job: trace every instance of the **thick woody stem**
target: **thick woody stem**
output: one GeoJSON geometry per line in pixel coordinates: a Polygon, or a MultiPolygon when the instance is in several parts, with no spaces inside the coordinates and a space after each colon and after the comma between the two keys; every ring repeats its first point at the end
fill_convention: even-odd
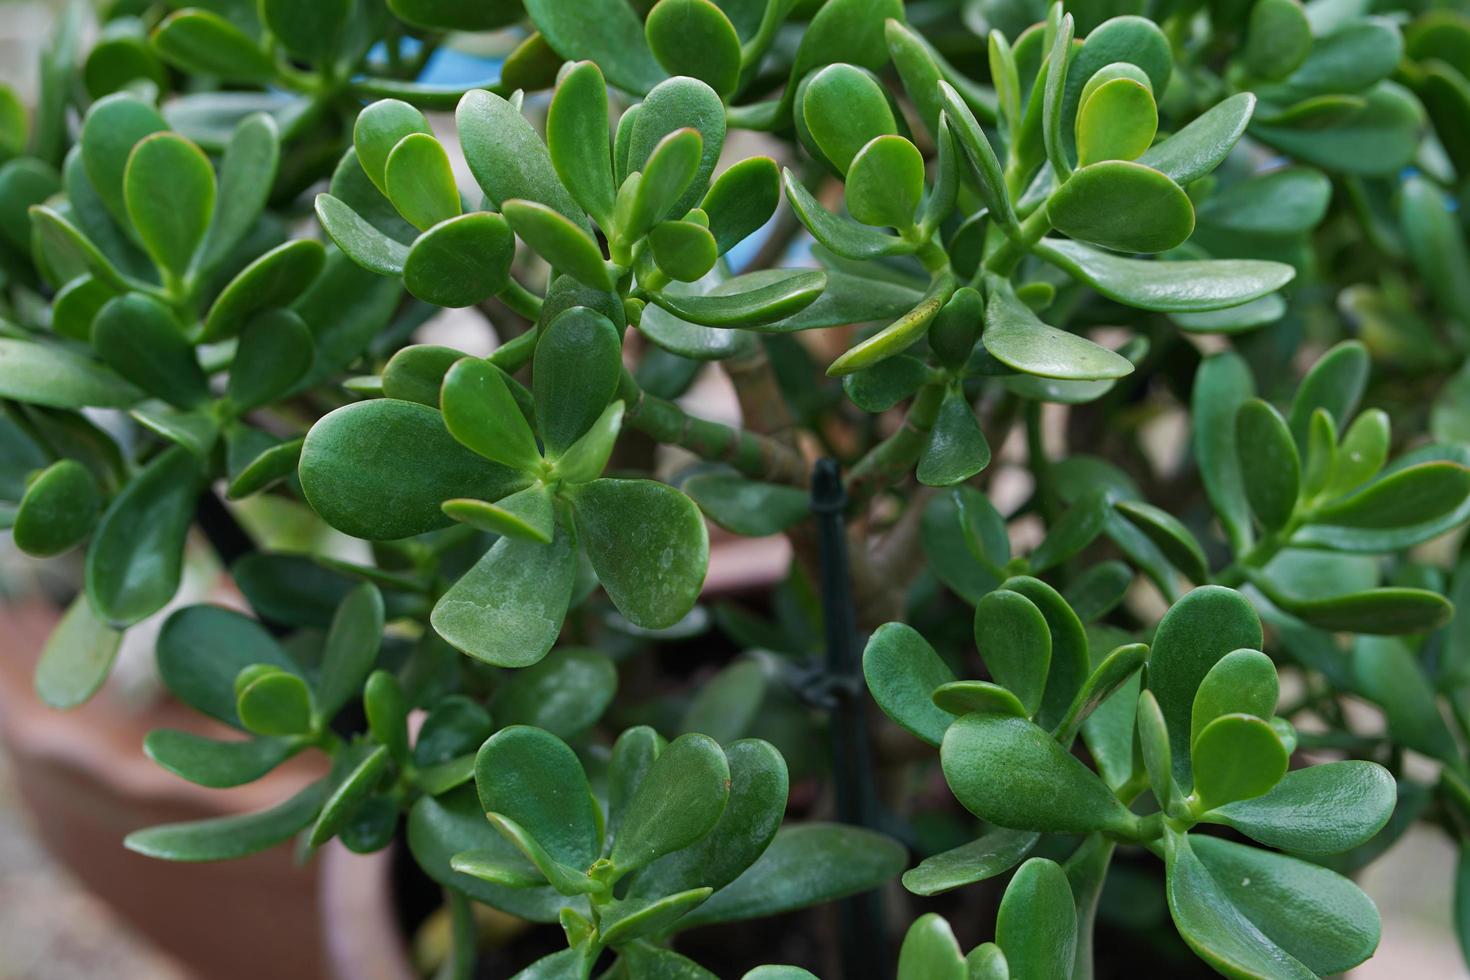
{"type": "Polygon", "coordinates": [[[631,375],[625,372],[620,393],[625,403],[625,423],[660,442],[679,446],[707,460],[727,463],[745,475],[754,479],[805,488],[808,482],[809,468],[806,461],[787,445],[754,432],[691,416],[674,403],[648,394],[641,389],[631,375]]]}

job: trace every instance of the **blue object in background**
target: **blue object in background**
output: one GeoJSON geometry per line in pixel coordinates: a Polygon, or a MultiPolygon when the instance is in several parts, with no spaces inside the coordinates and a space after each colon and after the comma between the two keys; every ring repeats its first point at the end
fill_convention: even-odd
{"type": "MultiPolygon", "coordinates": [[[[430,57],[417,81],[426,85],[449,87],[466,85],[498,78],[504,61],[502,57],[490,57],[474,55],[448,47],[441,46],[430,57]]],[[[380,41],[368,53],[369,62],[378,66],[386,66],[388,62],[386,45],[380,41]]],[[[412,57],[422,49],[422,43],[418,38],[406,37],[400,40],[400,51],[404,57],[412,57]]]]}

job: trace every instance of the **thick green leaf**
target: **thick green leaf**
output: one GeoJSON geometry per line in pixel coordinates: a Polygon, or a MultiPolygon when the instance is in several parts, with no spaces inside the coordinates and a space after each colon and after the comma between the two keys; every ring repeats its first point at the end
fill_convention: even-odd
{"type": "Polygon", "coordinates": [[[1072,506],[1052,524],[1043,540],[1032,553],[1027,562],[1031,571],[1038,574],[1072,558],[1095,540],[1105,527],[1109,517],[1108,494],[1103,490],[1093,490],[1074,502],[1072,506]]]}
{"type": "Polygon", "coordinates": [[[417,863],[434,881],[508,913],[537,922],[555,922],[562,908],[576,905],[546,885],[513,888],[491,883],[454,870],[451,863],[457,856],[466,852],[481,853],[522,869],[524,874],[535,875],[536,871],[520,854],[512,843],[505,838],[489,823],[473,789],[466,785],[441,795],[421,797],[410,811],[407,826],[408,845],[417,863]]]}
{"type": "Polygon", "coordinates": [[[850,64],[830,64],[817,72],[805,83],[800,107],[801,121],[815,148],[841,173],[847,173],[859,151],[877,137],[898,133],[893,113],[883,88],[871,74],[850,64]]]}
{"type": "Polygon", "coordinates": [[[124,175],[124,196],[130,221],[143,246],[158,267],[168,275],[179,277],[186,272],[207,231],[215,208],[216,180],[212,165],[199,148],[183,138],[170,133],[156,133],[141,140],[132,150],[124,175]]]}
{"type": "MultiPolygon", "coordinates": [[[[1309,546],[1361,553],[1381,553],[1413,546],[1435,537],[1464,522],[1470,513],[1470,497],[1454,509],[1435,518],[1397,527],[1382,528],[1354,527],[1325,522],[1309,524],[1298,530],[1293,537],[1294,542],[1309,546]]],[[[1367,491],[1378,483],[1406,470],[1431,463],[1449,463],[1470,468],[1470,452],[1457,443],[1439,445],[1431,444],[1407,452],[1395,459],[1378,478],[1345,500],[1370,500],[1367,491]]]]}
{"type": "Polygon", "coordinates": [[[789,169],[783,169],[783,181],[789,205],[803,225],[819,243],[841,257],[860,261],[889,256],[913,253],[916,249],[913,243],[896,235],[863,225],[829,211],[820,204],[789,169]]]}
{"type": "Polygon", "coordinates": [[[449,433],[440,414],[427,406],[395,399],[376,399],[342,407],[321,418],[308,434],[301,455],[300,474],[303,491],[312,508],[333,527],[358,537],[379,540],[407,537],[450,524],[439,508],[444,499],[459,497],[496,500],[523,486],[518,473],[489,462],[463,448],[449,433]]]}
{"type": "Polygon", "coordinates": [[[965,958],[949,924],[937,913],[927,913],[915,921],[907,931],[900,950],[897,980],[966,980],[967,972],[965,958]]]}
{"type": "Polygon", "coordinates": [[[590,648],[562,646],[553,651],[537,664],[515,671],[498,686],[491,701],[494,716],[504,725],[531,725],[566,739],[579,734],[598,720],[611,701],[618,685],[617,669],[607,655],[590,648]]]}
{"type": "Polygon", "coordinates": [[[652,862],[640,871],[628,893],[633,897],[667,895],[704,885],[718,890],[731,883],[759,859],[779,831],[786,806],[789,784],[786,764],[780,753],[769,743],[756,739],[735,741],[726,750],[730,776],[729,798],[715,826],[698,841],[652,862]]]}
{"type": "Polygon", "coordinates": [[[960,716],[974,712],[1022,717],[1030,717],[1026,707],[1007,689],[991,682],[966,680],[944,684],[933,691],[932,699],[936,707],[953,715],[960,716]]]}
{"type": "Polygon", "coordinates": [[[1350,109],[1347,116],[1328,126],[1306,124],[1294,126],[1282,122],[1258,123],[1251,128],[1254,136],[1301,161],[1335,172],[1353,175],[1374,176],[1393,174],[1409,163],[1417,149],[1425,119],[1422,104],[1409,92],[1393,82],[1383,81],[1363,94],[1363,102],[1350,109]]]}
{"type": "Polygon", "coordinates": [[[1045,324],[1018,298],[1008,282],[993,276],[987,280],[986,328],[982,338],[987,352],[1002,363],[1022,373],[1042,377],[1076,380],[1108,379],[1126,376],[1134,370],[1132,363],[1125,358],[1082,337],[1045,324]]]}
{"type": "Polygon", "coordinates": [[[62,711],[76,707],[90,699],[107,679],[121,643],[122,633],[101,621],[93,611],[86,595],[75,598],[48,638],[35,671],[34,685],[37,696],[50,708],[62,711]]]}
{"type": "Polygon", "coordinates": [[[441,143],[430,134],[412,133],[400,140],[389,154],[384,171],[384,191],[402,216],[422,231],[461,214],[461,203],[448,155],[441,143]]]}
{"type": "MultiPolygon", "coordinates": [[[[1068,745],[1090,716],[1122,688],[1134,681],[1147,659],[1149,649],[1143,643],[1124,644],[1109,653],[1088,676],[1083,686],[1077,693],[1065,716],[1055,729],[1054,736],[1064,745],[1068,745]]],[[[1107,776],[1107,767],[1099,762],[1099,769],[1107,776]]]]}
{"type": "Polygon", "coordinates": [[[1198,540],[1182,523],[1162,509],[1137,501],[1118,501],[1113,504],[1134,526],[1138,527],[1185,576],[1197,583],[1206,582],[1209,577],[1207,560],[1198,540]]]}
{"type": "Polygon", "coordinates": [[[444,422],[451,435],[463,445],[484,457],[505,466],[535,474],[542,471],[542,458],[533,433],[510,390],[506,377],[500,368],[481,358],[466,357],[455,363],[445,376],[441,397],[444,422]]]}
{"type": "Polygon", "coordinates": [[[934,319],[954,294],[957,283],[951,275],[939,275],[931,284],[929,289],[917,305],[892,323],[858,343],[831,363],[826,370],[829,377],[840,377],[868,367],[901,353],[923,336],[934,319]]]}
{"type": "Polygon", "coordinates": [[[578,758],[566,744],[548,731],[517,725],[505,728],[485,742],[475,759],[476,783],[482,808],[487,812],[501,814],[527,829],[555,860],[577,870],[585,870],[600,853],[602,841],[602,815],[578,758]]]}
{"type": "Polygon", "coordinates": [[[1320,976],[1342,973],[1370,957],[1377,947],[1381,930],[1378,911],[1373,902],[1350,880],[1321,866],[1216,837],[1197,835],[1190,837],[1191,848],[1230,902],[1268,938],[1320,976]]]}
{"type": "Polygon", "coordinates": [[[660,0],[648,14],[644,26],[647,43],[654,57],[671,76],[689,76],[703,81],[722,96],[732,95],[739,81],[742,64],[741,42],[735,27],[719,6],[707,0],[660,0]]]}
{"type": "Polygon", "coordinates": [[[1201,808],[1210,809],[1239,800],[1257,797],[1271,790],[1286,772],[1289,760],[1288,751],[1267,721],[1247,714],[1225,714],[1208,723],[1195,738],[1192,750],[1192,764],[1196,794],[1201,808]]]}
{"type": "Polygon", "coordinates": [[[1139,162],[1160,171],[1182,186],[1211,173],[1226,157],[1244,133],[1256,106],[1256,97],[1248,92],[1240,92],[1220,102],[1170,137],[1158,143],[1138,158],[1139,162]]]}
{"type": "Polygon", "coordinates": [[[168,130],[167,123],[153,106],[130,94],[118,93],[99,100],[88,110],[83,122],[80,145],[84,168],[96,193],[114,219],[121,225],[127,225],[128,215],[124,194],[124,176],[131,152],[138,142],[149,135],[168,130]]]}
{"type": "Polygon", "coordinates": [[[257,315],[241,335],[231,367],[226,393],[235,411],[241,414],[271,402],[289,393],[311,368],[314,346],[311,330],[298,315],[288,310],[276,309],[257,315]]]}
{"type": "Polygon", "coordinates": [[[546,132],[548,151],[558,177],[576,200],[605,231],[611,228],[615,191],[611,159],[607,92],[601,69],[593,62],[580,62],[562,75],[548,110],[546,132]]]}
{"type": "Polygon", "coordinates": [[[976,607],[974,622],[975,641],[983,660],[995,681],[1015,694],[1025,709],[1026,716],[1034,715],[1040,707],[1051,662],[1051,636],[1046,620],[1031,600],[1016,592],[1000,589],[985,596],[976,607]]]}
{"type": "Polygon", "coordinates": [[[987,822],[1019,830],[1071,833],[1105,830],[1127,834],[1135,820],[1091,770],[1061,747],[1048,733],[1025,718],[970,713],[948,726],[940,751],[946,779],[955,795],[966,808],[987,822]],[[1059,798],[1069,801],[1065,808],[1054,805],[1059,798]]]}
{"type": "Polygon", "coordinates": [[[805,519],[810,510],[808,495],[797,488],[753,481],[730,473],[711,472],[698,474],[685,482],[682,487],[710,520],[729,531],[746,536],[761,537],[779,533],[805,519]]]}
{"type": "Polygon", "coordinates": [[[31,475],[11,525],[12,537],[16,547],[30,555],[48,557],[64,553],[82,542],[97,522],[102,502],[95,478],[87,467],[72,459],[63,459],[31,475]]]}
{"type": "Polygon", "coordinates": [[[382,595],[372,582],[364,582],[347,594],[337,609],[326,637],[317,687],[317,705],[323,718],[330,720],[343,705],[359,696],[363,684],[375,664],[382,639],[385,614],[382,595]]]}
{"type": "Polygon", "coordinates": [[[1169,830],[1165,835],[1166,888],[1171,915],[1181,936],[1197,954],[1218,971],[1228,976],[1281,978],[1287,980],[1311,980],[1316,974],[1268,938],[1236,907],[1208,869],[1194,853],[1186,835],[1169,830]]]}
{"type": "Polygon", "coordinates": [[[1204,360],[1196,375],[1191,403],[1194,420],[1194,451],[1206,492],[1235,550],[1242,553],[1253,540],[1251,516],[1237,449],[1236,422],[1239,409],[1254,395],[1254,381],[1246,362],[1235,353],[1224,353],[1204,360]]]}
{"type": "Polygon", "coordinates": [[[642,237],[657,223],[679,213],[678,203],[692,188],[701,197],[704,188],[695,186],[694,178],[701,165],[703,153],[703,139],[699,130],[692,127],[685,127],[668,132],[652,147],[643,163],[639,179],[626,185],[623,194],[627,203],[620,208],[616,220],[618,237],[630,242],[642,237]]]}
{"type": "Polygon", "coordinates": [[[1427,632],[1438,628],[1449,621],[1454,612],[1453,604],[1437,592],[1413,588],[1375,588],[1324,597],[1300,598],[1273,587],[1262,575],[1254,574],[1249,577],[1279,609],[1305,622],[1324,630],[1380,635],[1427,632]]]}
{"type": "Polygon", "coordinates": [[[1002,168],[993,148],[970,109],[958,92],[946,82],[940,82],[939,89],[945,117],[970,166],[985,205],[1001,224],[1008,229],[1017,230],[1019,226],[1010,198],[1002,168]]]}
{"type": "Polygon", "coordinates": [[[1190,741],[1191,747],[1207,725],[1225,714],[1242,713],[1268,721],[1274,714],[1279,694],[1279,683],[1275,667],[1269,657],[1259,651],[1244,649],[1228,653],[1212,667],[1202,680],[1195,694],[1191,714],[1190,741]]]}
{"type": "Polygon", "coordinates": [[[355,264],[380,275],[397,277],[402,274],[409,252],[408,247],[381,231],[337,197],[324,193],[318,195],[315,202],[315,211],[319,221],[329,237],[355,264]]]}
{"type": "Polygon", "coordinates": [[[181,701],[204,714],[236,727],[241,727],[236,710],[235,678],[247,667],[264,664],[290,671],[300,671],[262,625],[238,612],[214,606],[196,605],[180,609],[166,620],[159,635],[156,650],[159,673],[171,693],[181,701]],[[200,656],[200,650],[209,650],[209,656],[200,656]]]}
{"type": "Polygon", "coordinates": [[[784,320],[812,305],[821,294],[826,282],[824,272],[808,270],[781,270],[781,276],[752,274],[732,278],[707,294],[701,295],[660,291],[652,296],[655,303],[688,322],[713,327],[760,327],[784,320]]]}
{"type": "Polygon", "coordinates": [[[297,744],[287,739],[265,738],[224,741],[174,729],[158,729],[149,733],[144,741],[144,751],[152,760],[165,769],[193,783],[212,788],[228,788],[252,782],[267,774],[297,751],[297,744]]]}
{"type": "Polygon", "coordinates": [[[807,823],[783,827],[755,864],[679,923],[680,930],[713,923],[736,921],[773,915],[829,901],[872,889],[896,877],[908,859],[902,844],[873,831],[836,824],[807,823]]]}
{"type": "Polygon", "coordinates": [[[912,227],[925,187],[925,174],[919,149],[902,137],[879,137],[868,143],[857,153],[847,174],[847,211],[866,225],[903,229],[912,227]]]}
{"type": "Polygon", "coordinates": [[[1161,312],[1196,312],[1223,309],[1254,300],[1284,286],[1296,274],[1291,266],[1276,262],[1247,259],[1184,261],[1139,260],[1110,255],[1077,242],[1046,238],[1035,246],[1035,252],[1108,297],[1133,307],[1161,312]]]}
{"type": "Polygon", "coordinates": [[[629,802],[616,835],[610,859],[621,872],[645,867],[649,862],[695,843],[713,830],[726,807],[731,789],[731,775],[728,761],[717,743],[702,734],[685,734],[674,740],[659,754],[629,802]]]}
{"type": "Polygon", "coordinates": [[[918,465],[917,476],[920,482],[930,486],[951,486],[968,480],[986,467],[991,460],[991,451],[968,400],[960,389],[950,389],[946,394],[930,432],[929,439],[918,465]]]}
{"type": "Polygon", "coordinates": [[[624,413],[624,402],[616,401],[607,406],[588,430],[579,437],[555,463],[554,472],[562,480],[568,483],[585,483],[599,477],[607,465],[621,429],[624,413]]]}
{"type": "Polygon", "coordinates": [[[1184,809],[1180,804],[1180,791],[1173,777],[1173,753],[1170,746],[1169,731],[1158,702],[1152,690],[1144,690],[1138,697],[1136,706],[1135,729],[1137,737],[1137,758],[1141,759],[1148,778],[1149,787],[1163,813],[1174,815],[1184,809]]]}
{"type": "Polygon", "coordinates": [[[454,520],[493,534],[546,544],[552,542],[555,522],[554,500],[550,489],[538,483],[508,496],[493,504],[488,501],[460,498],[445,501],[441,506],[442,511],[454,520]]]}
{"type": "Polygon", "coordinates": [[[1038,833],[992,827],[974,841],[924,859],[920,864],[904,873],[902,880],[905,888],[914,893],[927,896],[939,894],[1005,873],[1018,863],[1034,848],[1040,837],[1038,833]]]}
{"type": "Polygon", "coordinates": [[[1061,118],[1070,150],[1071,124],[1076,116],[1086,83],[1103,67],[1119,63],[1134,64],[1146,74],[1153,92],[1161,95],[1168,87],[1174,60],[1169,40],[1159,26],[1145,17],[1127,15],[1112,17],[1087,31],[1085,42],[1073,57],[1067,73],[1065,98],[1061,118]]]}
{"type": "Polygon", "coordinates": [[[1353,674],[1356,690],[1382,707],[1387,718],[1389,732],[1395,742],[1453,765],[1458,763],[1459,755],[1455,740],[1441,715],[1433,688],[1414,654],[1401,640],[1360,636],[1353,651],[1353,674]]]}
{"type": "Polygon", "coordinates": [[[1135,160],[1147,150],[1152,142],[1157,128],[1158,116],[1153,93],[1147,85],[1128,77],[1116,77],[1099,85],[1085,95],[1079,106],[1076,122],[1076,135],[1079,165],[1085,167],[1093,163],[1108,160],[1135,160]]]}
{"type": "Polygon", "coordinates": [[[84,342],[90,340],[92,325],[100,308],[118,293],[113,288],[90,275],[83,275],[72,280],[62,287],[53,298],[51,310],[51,329],[57,334],[84,342]]]}
{"type": "Polygon", "coordinates": [[[1233,650],[1262,648],[1262,632],[1259,618],[1247,599],[1236,591],[1217,586],[1201,586],[1177,601],[1162,618],[1155,633],[1149,664],[1148,688],[1154,693],[1167,726],[1175,777],[1187,788],[1190,783],[1190,763],[1191,719],[1197,690],[1214,665],[1233,650]]]}
{"type": "Polygon", "coordinates": [[[619,946],[641,938],[666,932],[691,910],[704,902],[714,891],[708,887],[700,887],[658,898],[644,899],[626,899],[611,906],[602,919],[599,931],[600,939],[610,945],[619,946]]]}
{"type": "Polygon", "coordinates": [[[524,667],[541,660],[555,643],[572,596],[577,568],[575,544],[567,532],[559,528],[551,544],[503,537],[436,602],[430,622],[442,638],[472,657],[501,667],[524,667]]]}
{"type": "Polygon", "coordinates": [[[1241,405],[1236,417],[1237,459],[1247,498],[1253,512],[1267,530],[1278,531],[1288,524],[1296,510],[1301,476],[1301,463],[1297,448],[1286,422],[1272,405],[1260,399],[1252,399],[1241,405]]]}
{"type": "MultiPolygon", "coordinates": [[[[955,681],[955,675],[918,631],[902,623],[888,623],[878,628],[869,639],[863,654],[863,671],[869,691],[881,709],[894,721],[915,736],[937,747],[942,742],[945,731],[954,720],[952,714],[937,707],[931,698],[935,689],[955,681]]],[[[1047,644],[1049,656],[1050,639],[1048,635],[1047,644]]]]}
{"type": "Polygon", "coordinates": [[[100,311],[94,323],[92,341],[99,355],[121,375],[148,392],[182,409],[187,409],[203,402],[209,397],[208,381],[181,326],[168,306],[144,293],[129,293],[110,300],[100,311]]]}
{"type": "Polygon", "coordinates": [[[408,704],[402,685],[394,674],[382,669],[371,672],[364,686],[362,701],[369,732],[375,741],[387,747],[392,758],[400,766],[407,765],[410,760],[408,725],[408,704]]]}
{"type": "Polygon", "coordinates": [[[1368,380],[1370,365],[1369,355],[1365,346],[1357,341],[1345,341],[1334,346],[1318,359],[1299,385],[1289,414],[1289,426],[1299,448],[1305,452],[1310,420],[1317,408],[1326,409],[1335,424],[1343,425],[1353,417],[1368,380]]]}
{"type": "Polygon", "coordinates": [[[692,609],[702,586],[708,563],[708,534],[695,503],[676,490],[654,481],[601,479],[575,488],[572,497],[580,538],[601,584],[621,613],[636,625],[653,630],[672,626],[692,609]]]}
{"type": "Polygon", "coordinates": [[[1390,422],[1386,413],[1377,408],[1361,413],[1342,437],[1337,447],[1332,473],[1324,493],[1329,499],[1356,489],[1381,470],[1388,457],[1390,437],[1390,422]]]}
{"type": "Polygon", "coordinates": [[[105,407],[127,407],[144,396],[141,391],[105,367],[69,349],[0,336],[0,395],[23,402],[58,408],[105,407]]]}
{"type": "Polygon", "coordinates": [[[287,306],[307,291],[325,267],[326,254],[320,243],[308,239],[298,239],[283,244],[264,253],[240,271],[222,291],[211,307],[204,325],[202,339],[220,340],[237,335],[253,315],[261,311],[287,306]]]}
{"type": "Polygon", "coordinates": [[[577,303],[546,321],[539,336],[533,364],[533,392],[538,432],[545,445],[548,457],[554,460],[566,453],[603,415],[613,397],[621,377],[621,344],[617,325],[595,309],[577,303]]]}
{"type": "Polygon", "coordinates": [[[245,730],[261,736],[290,736],[310,732],[312,725],[313,704],[310,688],[300,676],[268,665],[250,665],[236,679],[236,713],[245,730]]]}
{"type": "Polygon", "coordinates": [[[1027,576],[1014,576],[1005,580],[1000,587],[1025,596],[1043,613],[1051,634],[1052,658],[1037,723],[1051,729],[1065,716],[1089,674],[1090,664],[1087,638],[1082,624],[1073,610],[1055,589],[1036,578],[1027,576]]]}
{"type": "Polygon", "coordinates": [[[574,7],[552,0],[526,0],[525,7],[535,25],[558,54],[567,59],[587,59],[600,65],[611,83],[632,93],[646,93],[666,76],[644,40],[643,24],[626,0],[593,0],[574,7]]]}
{"type": "Polygon", "coordinates": [[[412,105],[397,99],[384,99],[371,104],[360,112],[354,126],[353,141],[359,164],[374,186],[386,196],[388,192],[386,177],[387,162],[393,150],[401,140],[413,134],[432,136],[432,131],[422,113],[412,105]]]}
{"type": "MultiPolygon", "coordinates": [[[[381,783],[390,761],[389,751],[386,746],[378,746],[365,754],[349,768],[335,784],[307,837],[310,846],[319,847],[344,830],[367,798],[381,783]]],[[[348,755],[343,759],[352,760],[354,755],[348,755]]]]}
{"type": "Polygon", "coordinates": [[[471,306],[501,291],[510,280],[510,266],[514,256],[514,238],[505,218],[491,212],[473,212],[445,220],[422,234],[409,249],[402,265],[404,286],[417,298],[436,305],[454,308],[471,306]]]}
{"type": "Polygon", "coordinates": [[[276,79],[275,63],[248,35],[228,20],[206,9],[187,8],[173,12],[161,22],[152,35],[153,47],[162,58],[174,67],[191,74],[208,76],[241,83],[268,84],[276,79]]]}
{"type": "Polygon", "coordinates": [[[1167,176],[1142,164],[1113,159],[1080,168],[1046,202],[1047,213],[1054,227],[1071,237],[1120,251],[1149,253],[1166,251],[1186,241],[1194,229],[1194,212],[1192,204],[1179,186],[1167,176]]]}
{"type": "Polygon", "coordinates": [[[159,610],[173,597],[180,581],[184,543],[205,478],[198,459],[184,447],[172,447],[159,454],[111,501],[94,534],[86,559],[86,592],[94,611],[104,620],[115,626],[130,626],[159,610]]]}
{"type": "Polygon", "coordinates": [[[1252,74],[1274,80],[1290,75],[1304,61],[1313,45],[1311,26],[1301,4],[1295,0],[1266,0],[1251,7],[1246,44],[1242,53],[1242,62],[1252,74]]]}
{"type": "Polygon", "coordinates": [[[780,200],[781,173],[773,159],[757,155],[734,163],[715,179],[699,205],[709,218],[709,229],[715,238],[718,250],[722,255],[764,225],[775,212],[780,200]]]}
{"type": "Polygon", "coordinates": [[[133,832],[123,842],[128,849],[149,857],[181,862],[200,862],[238,859],[267,849],[288,839],[313,821],[327,796],[331,784],[325,779],[310,785],[289,800],[271,809],[247,814],[157,826],[133,832]]]}
{"type": "Polygon", "coordinates": [[[603,291],[613,291],[613,283],[599,245],[586,231],[551,207],[532,201],[512,199],[502,203],[505,216],[517,235],[553,266],[592,288],[603,291]]]}
{"type": "MultiPolygon", "coordinates": [[[[540,136],[513,104],[481,88],[467,93],[458,105],[456,119],[461,142],[469,168],[490,201],[498,207],[506,200],[515,199],[533,201],[555,210],[586,231],[590,230],[585,213],[558,179],[548,151],[540,136]]],[[[609,4],[624,5],[622,0],[604,0],[609,4]]],[[[607,71],[610,65],[599,59],[599,64],[607,71]]]]}
{"type": "Polygon", "coordinates": [[[997,912],[995,936],[1014,977],[1062,977],[1070,974],[1078,938],[1077,913],[1067,876],[1059,865],[1044,858],[1031,858],[1019,868],[1007,887],[997,912]]]}
{"type": "Polygon", "coordinates": [[[658,268],[672,279],[682,282],[696,282],[710,272],[718,257],[718,245],[711,232],[702,225],[689,221],[664,221],[653,226],[648,232],[648,241],[658,268]]]}
{"type": "Polygon", "coordinates": [[[1349,760],[1318,765],[1288,773],[1272,791],[1255,798],[1232,803],[1204,815],[1204,821],[1226,825],[1265,845],[1305,855],[1339,854],[1368,840],[1381,830],[1393,812],[1396,801],[1395,780],[1385,769],[1372,762],[1349,760]]]}
{"type": "Polygon", "coordinates": [[[1377,530],[1387,530],[1411,527],[1455,512],[1470,494],[1470,469],[1453,462],[1428,462],[1403,468],[1374,481],[1356,493],[1312,510],[1312,522],[1344,527],[1377,530]]]}
{"type": "Polygon", "coordinates": [[[335,53],[353,6],[350,0],[324,0],[316,3],[302,4],[293,0],[260,0],[260,16],[266,27],[289,53],[312,64],[323,65],[329,62],[335,53]]]}
{"type": "MultiPolygon", "coordinates": [[[[671,136],[682,129],[693,129],[699,133],[702,148],[694,174],[683,194],[664,211],[669,217],[682,215],[697,204],[705,194],[709,179],[723,147],[726,130],[724,106],[719,97],[709,86],[695,78],[681,77],[663,81],[651,91],[629,123],[626,116],[618,134],[621,149],[623,128],[629,129],[625,157],[620,155],[619,175],[640,171],[645,181],[652,180],[663,189],[649,200],[654,203],[663,198],[670,182],[668,174],[654,175],[653,152],[671,136]]],[[[682,172],[683,161],[671,159],[682,172]]],[[[651,186],[645,193],[654,193],[651,186]]]]}

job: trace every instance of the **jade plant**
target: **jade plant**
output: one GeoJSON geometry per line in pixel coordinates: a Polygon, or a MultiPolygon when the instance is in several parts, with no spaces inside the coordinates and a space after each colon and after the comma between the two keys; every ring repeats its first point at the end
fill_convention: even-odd
{"type": "Polygon", "coordinates": [[[0,88],[0,507],[18,550],[72,570],[67,604],[36,668],[36,694],[55,709],[76,708],[104,686],[127,630],[150,638],[161,686],[209,725],[153,730],[141,750],[173,776],[221,790],[267,779],[290,758],[312,777],[266,811],[132,830],[120,846],[166,861],[234,860],[292,841],[301,860],[341,849],[401,858],[422,908],[403,911],[440,977],[572,978],[1092,978],[1151,960],[1173,976],[1306,977],[1340,974],[1374,955],[1383,923],[1353,877],[1418,825],[1455,842],[1456,937],[1470,951],[1470,634],[1454,607],[1470,598],[1470,256],[1460,206],[1470,191],[1470,18],[1451,8],[1312,0],[1097,5],[943,0],[118,0],[67,7],[44,54],[33,101],[0,88]],[[756,572],[741,537],[781,539],[756,572]],[[442,70],[448,58],[473,59],[470,84],[442,70]]]}

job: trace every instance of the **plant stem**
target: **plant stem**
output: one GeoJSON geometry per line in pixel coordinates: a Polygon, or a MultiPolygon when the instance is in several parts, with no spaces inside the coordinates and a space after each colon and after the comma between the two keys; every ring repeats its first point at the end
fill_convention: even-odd
{"type": "Polygon", "coordinates": [[[523,286],[512,277],[507,286],[499,295],[499,299],[513,311],[534,322],[539,318],[543,304],[543,299],[523,286]]]}
{"type": "Polygon", "coordinates": [[[1020,239],[1005,238],[983,263],[982,270],[1004,276],[1009,275],[1029,251],[1051,228],[1051,223],[1045,206],[1038,208],[1022,221],[1020,239]]]}
{"type": "Polygon", "coordinates": [[[1049,528],[1057,520],[1057,499],[1049,461],[1045,451],[1042,421],[1042,403],[1034,400],[1026,400],[1024,413],[1029,467],[1035,482],[1033,493],[1043,521],[1049,528]]]}
{"type": "Polygon", "coordinates": [[[707,460],[727,463],[747,476],[759,480],[804,487],[808,484],[809,469],[805,460],[792,448],[774,439],[746,430],[691,416],[676,404],[644,392],[625,370],[619,394],[625,404],[625,423],[658,441],[682,447],[707,460]]]}
{"type": "Polygon", "coordinates": [[[861,506],[880,488],[904,476],[923,452],[943,398],[944,384],[932,381],[922,387],[910,404],[900,429],[867,452],[850,471],[847,480],[847,495],[852,505],[861,506]]]}

